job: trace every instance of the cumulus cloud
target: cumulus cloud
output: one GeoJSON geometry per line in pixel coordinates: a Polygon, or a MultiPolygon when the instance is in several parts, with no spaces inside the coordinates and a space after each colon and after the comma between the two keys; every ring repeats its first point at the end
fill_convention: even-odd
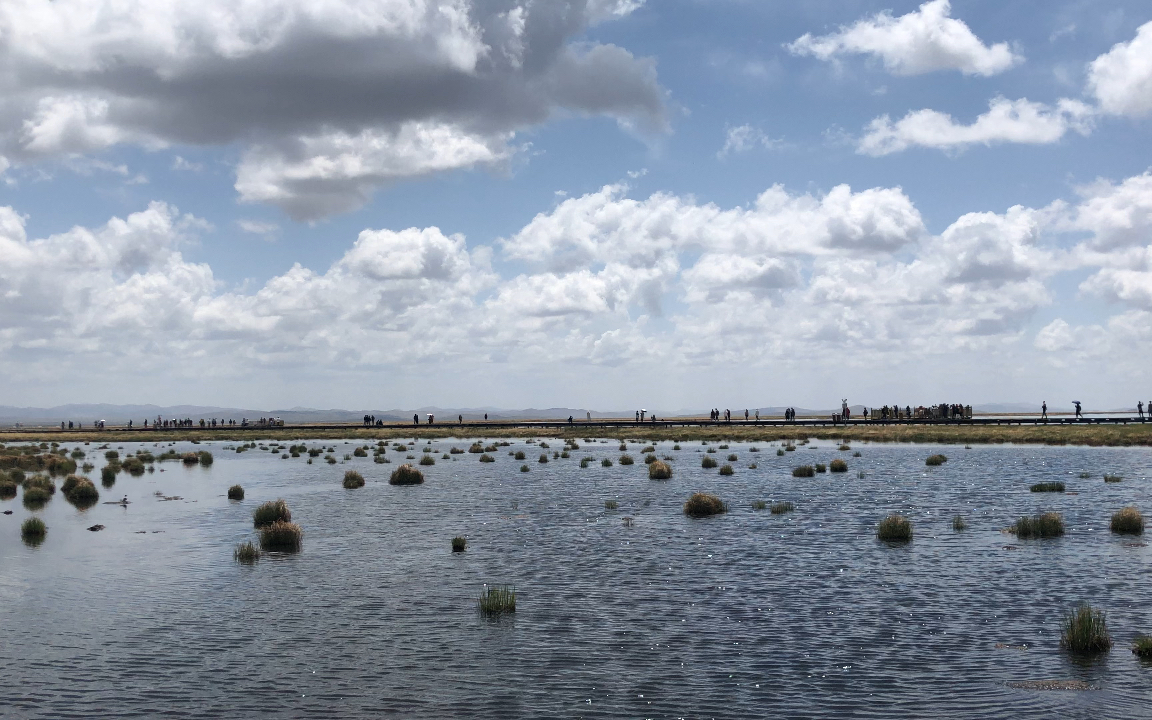
{"type": "Polygon", "coordinates": [[[1091,132],[1094,109],[1077,100],[1061,99],[1054,107],[1024,99],[1012,100],[997,97],[989,105],[989,110],[969,125],[958,123],[951,115],[928,109],[913,111],[894,123],[886,114],[872,121],[858,142],[857,151],[862,154],[881,156],[903,151],[911,147],[922,147],[944,150],[961,150],[972,145],[991,145],[1000,143],[1051,144],[1057,142],[1072,130],[1085,135],[1091,132]]]}
{"type": "Polygon", "coordinates": [[[1139,27],[1135,38],[1128,42],[1115,45],[1109,52],[1099,57],[1088,66],[1088,87],[1104,112],[1133,117],[1142,117],[1152,113],[1152,21],[1139,27]]]}
{"type": "Polygon", "coordinates": [[[942,70],[958,70],[967,75],[991,76],[1004,72],[1024,60],[1003,42],[988,46],[975,35],[963,21],[950,17],[951,7],[949,0],[931,0],[915,11],[897,18],[886,12],[862,20],[833,34],[816,37],[808,33],[786,46],[793,54],[813,56],[826,61],[848,54],[865,54],[879,57],[888,71],[895,75],[916,75],[942,70]]]}
{"type": "Polygon", "coordinates": [[[730,154],[737,154],[747,152],[759,148],[770,150],[780,147],[784,141],[777,139],[773,139],[761,130],[750,125],[745,124],[740,126],[728,128],[724,144],[721,150],[717,153],[717,157],[722,159],[730,154]]]}
{"type": "Polygon", "coordinates": [[[559,2],[456,0],[274,0],[181,2],[177,0],[60,0],[11,0],[0,5],[0,34],[6,45],[0,64],[0,152],[14,161],[29,163],[44,157],[94,152],[127,142],[152,148],[178,144],[244,147],[236,184],[243,200],[275,203],[297,218],[313,219],[361,205],[376,187],[408,177],[497,163],[510,153],[511,135],[560,113],[606,115],[639,132],[661,132],[666,126],[664,99],[652,60],[634,57],[624,48],[573,41],[588,25],[625,16],[642,4],[636,0],[563,0],[559,2]]]}

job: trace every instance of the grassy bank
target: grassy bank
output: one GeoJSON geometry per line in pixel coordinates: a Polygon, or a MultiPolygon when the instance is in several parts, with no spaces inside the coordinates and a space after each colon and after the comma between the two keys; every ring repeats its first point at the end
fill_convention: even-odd
{"type": "Polygon", "coordinates": [[[820,440],[901,443],[976,444],[1004,443],[1101,446],[1152,446],[1152,424],[1055,426],[1035,425],[1003,426],[987,425],[886,425],[839,427],[738,426],[721,424],[698,427],[670,427],[639,424],[613,427],[579,424],[550,428],[531,428],[509,423],[506,427],[465,425],[417,426],[397,428],[351,428],[317,424],[271,429],[225,429],[207,430],[196,428],[157,431],[149,430],[62,431],[49,428],[0,432],[0,443],[7,444],[36,441],[119,443],[123,442],[226,441],[325,439],[369,440],[407,438],[423,439],[493,437],[521,438],[550,437],[577,439],[588,437],[660,441],[695,440],[761,442],[793,441],[808,438],[820,440]]]}

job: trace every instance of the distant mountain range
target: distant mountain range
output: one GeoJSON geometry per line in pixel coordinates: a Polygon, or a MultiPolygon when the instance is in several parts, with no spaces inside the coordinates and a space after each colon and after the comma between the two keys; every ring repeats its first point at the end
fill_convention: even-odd
{"type": "MultiPolygon", "coordinates": [[[[137,424],[157,418],[219,418],[239,420],[243,418],[278,417],[289,423],[331,422],[336,423],[359,423],[366,413],[386,422],[407,422],[417,413],[423,421],[430,412],[445,422],[462,415],[467,420],[480,420],[487,413],[489,420],[564,419],[570,416],[583,419],[588,412],[595,418],[631,418],[635,411],[606,411],[559,407],[512,410],[491,407],[471,408],[424,407],[411,409],[371,410],[320,409],[299,407],[277,410],[268,410],[190,405],[163,406],[153,405],[69,404],[46,408],[0,406],[0,424],[57,424],[61,421],[77,421],[85,424],[101,420],[113,425],[125,424],[130,418],[137,424]]],[[[973,406],[976,413],[1033,413],[1039,411],[1039,404],[1023,403],[987,403],[973,406]]],[[[707,416],[708,409],[699,410],[655,411],[658,417],[707,416]]],[[[799,416],[830,415],[835,411],[829,409],[796,408],[799,416]]],[[[761,416],[776,416],[784,414],[785,406],[771,406],[758,408],[761,416]]],[[[734,419],[742,419],[744,408],[731,408],[734,419]]],[[[862,415],[863,405],[851,405],[853,415],[862,415]]],[[[754,416],[757,408],[749,408],[750,415],[754,416]]],[[[1053,404],[1051,412],[1062,411],[1053,404]]],[[[1132,408],[1117,412],[1133,412],[1132,408]]]]}

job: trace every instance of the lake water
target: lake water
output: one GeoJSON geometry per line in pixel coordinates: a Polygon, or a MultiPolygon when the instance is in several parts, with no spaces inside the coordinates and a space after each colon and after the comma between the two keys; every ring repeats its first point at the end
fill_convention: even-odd
{"type": "MultiPolygon", "coordinates": [[[[423,718],[485,717],[716,718],[755,717],[1150,717],[1152,669],[1128,649],[1136,633],[1152,633],[1152,554],[1143,539],[1110,534],[1109,514],[1130,503],[1150,512],[1150,449],[854,445],[858,458],[823,440],[776,457],[777,444],[731,444],[736,473],[728,478],[701,468],[701,443],[658,443],[658,454],[673,456],[674,478],[650,482],[637,444],[628,443],[636,465],[604,468],[598,460],[618,457],[617,441],[585,443],[569,458],[539,464],[540,447],[515,440],[488,465],[467,453],[425,468],[424,486],[389,487],[386,477],[408,453],[388,447],[389,465],[358,457],[335,466],[253,449],[238,455],[221,443],[175,444],[177,450],[211,450],[216,462],[206,469],[166,461],[141,478],[122,473],[100,501],[130,498],[128,507],[100,504],[80,512],[58,494],[39,513],[50,529],[37,548],[20,542],[19,525],[30,513],[18,498],[1,502],[0,573],[0,716],[24,718],[158,717],[423,718]],[[235,543],[254,538],[250,513],[261,501],[283,497],[306,532],[302,552],[238,566],[231,557],[235,543]],[[1059,614],[1084,600],[1106,610],[1115,648],[1095,661],[1077,661],[1059,649],[1059,614]],[[1020,515],[1042,510],[1063,512],[1068,531],[1064,538],[1028,542],[1000,532],[1020,515]],[[496,621],[479,617],[474,601],[486,582],[516,585],[516,615],[496,621]],[[875,540],[875,523],[892,510],[912,518],[915,538],[895,547],[875,540]],[[684,517],[681,503],[695,490],[718,493],[731,511],[705,520],[684,517]],[[846,458],[850,472],[793,479],[793,465],[846,458]],[[1019,689],[1010,682],[1082,679],[1097,688],[1085,692],[1019,689]],[[779,516],[751,509],[758,500],[793,500],[797,511],[779,516]],[[1070,494],[1032,494],[1030,483],[1063,479],[1070,494]],[[343,490],[340,479],[348,468],[360,471],[369,481],[361,490],[343,490]],[[226,489],[237,482],[247,490],[244,502],[226,500],[226,489]],[[926,467],[923,459],[937,451],[950,457],[942,467],[926,467]],[[466,553],[449,551],[455,534],[469,538],[466,553]],[[965,514],[970,529],[953,532],[950,518],[965,514]],[[525,449],[529,473],[507,452],[525,449]],[[1104,472],[1125,476],[1122,483],[1103,483],[1104,472]]],[[[356,445],[323,440],[340,459],[356,445]]],[[[469,441],[438,440],[436,457],[469,441]]],[[[166,448],[125,443],[119,453],[166,448]]]]}

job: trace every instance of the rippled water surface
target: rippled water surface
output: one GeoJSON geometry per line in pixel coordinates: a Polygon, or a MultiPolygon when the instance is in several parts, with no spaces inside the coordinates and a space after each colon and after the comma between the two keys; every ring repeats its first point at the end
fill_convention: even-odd
{"type": "MultiPolygon", "coordinates": [[[[0,502],[0,543],[0,715],[7,717],[638,717],[1150,717],[1152,669],[1128,651],[1133,635],[1152,632],[1152,554],[1143,539],[1111,535],[1108,516],[1128,503],[1149,511],[1149,449],[855,445],[860,458],[820,440],[777,458],[775,444],[732,444],[734,476],[701,469],[701,443],[658,444],[658,454],[673,457],[673,480],[650,482],[637,445],[629,443],[636,465],[601,467],[599,459],[619,457],[617,443],[583,442],[570,458],[539,464],[540,447],[517,441],[483,465],[473,453],[438,459],[421,487],[389,487],[386,477],[408,453],[388,447],[389,465],[358,457],[336,465],[254,449],[238,455],[221,444],[176,444],[178,450],[211,449],[216,460],[209,469],[166,462],[140,478],[123,473],[95,507],[80,512],[58,494],[39,514],[50,528],[37,548],[20,542],[19,525],[30,513],[18,498],[0,502]],[[234,544],[254,537],[250,513],[259,501],[284,497],[306,533],[302,552],[241,567],[231,560],[234,544]],[[1082,600],[1105,609],[1116,647],[1097,661],[1075,661],[1059,650],[1059,614],[1082,600]],[[1040,510],[1062,511],[1069,530],[1060,540],[1026,541],[1000,532],[1018,516],[1040,510]],[[519,603],[514,617],[495,622],[478,617],[474,601],[485,582],[515,584],[519,603]],[[891,510],[908,514],[916,529],[912,543],[893,547],[874,539],[874,524],[891,510]],[[716,492],[730,504],[729,514],[706,519],[685,518],[681,503],[695,490],[716,492]],[[1008,683],[1051,679],[1089,681],[1096,689],[1083,692],[1016,689],[1008,683]],[[793,465],[847,458],[850,472],[793,479],[793,465]],[[793,500],[797,511],[780,517],[751,507],[758,500],[793,500]],[[1069,494],[1030,494],[1031,482],[1064,479],[1069,494]],[[368,478],[363,490],[343,490],[340,478],[352,467],[368,478]],[[246,500],[232,503],[224,494],[234,482],[245,486],[246,500]],[[945,466],[926,468],[924,458],[937,451],[949,455],[945,466]],[[450,553],[450,538],[467,536],[467,552],[450,553]],[[965,514],[970,529],[953,532],[951,517],[965,514]],[[526,450],[529,473],[507,453],[526,450]],[[1104,472],[1125,476],[1124,482],[1104,484],[1104,472]],[[128,495],[128,507],[102,504],[128,495]]],[[[439,440],[436,457],[469,441],[439,440]]],[[[324,440],[341,457],[356,446],[324,440]]]]}

